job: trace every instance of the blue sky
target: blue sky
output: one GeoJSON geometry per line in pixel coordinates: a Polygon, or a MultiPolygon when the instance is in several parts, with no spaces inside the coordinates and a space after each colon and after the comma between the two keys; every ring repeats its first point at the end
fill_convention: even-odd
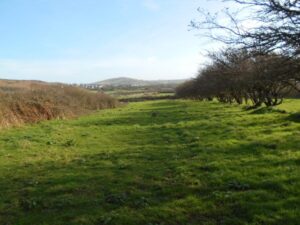
{"type": "Polygon", "coordinates": [[[0,0],[0,78],[13,79],[33,79],[49,81],[71,82],[91,82],[119,76],[128,76],[143,79],[175,79],[188,78],[194,76],[204,59],[201,52],[209,47],[209,43],[203,42],[192,32],[188,31],[188,25],[191,20],[197,17],[197,6],[209,9],[215,9],[221,7],[220,1],[192,0],[0,0]]]}

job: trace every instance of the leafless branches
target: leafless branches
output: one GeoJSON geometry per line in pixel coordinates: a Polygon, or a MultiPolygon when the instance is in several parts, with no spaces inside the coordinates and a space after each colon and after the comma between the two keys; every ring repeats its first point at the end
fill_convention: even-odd
{"type": "Polygon", "coordinates": [[[227,50],[211,54],[210,56],[212,63],[204,69],[200,71],[198,77],[177,88],[177,95],[180,97],[211,100],[216,97],[220,102],[229,103],[236,103],[241,104],[245,101],[251,101],[255,108],[264,104],[267,106],[273,106],[282,103],[283,97],[293,88],[297,87],[297,82],[295,79],[295,74],[299,73],[299,60],[294,59],[289,57],[274,53],[263,54],[243,49],[227,49],[227,50]]]}
{"type": "Polygon", "coordinates": [[[224,9],[221,13],[212,14],[200,9],[198,10],[201,16],[200,21],[192,21],[190,26],[196,29],[201,30],[200,35],[219,41],[229,45],[234,45],[243,48],[252,48],[264,50],[266,52],[270,52],[275,50],[279,50],[284,53],[299,56],[300,52],[300,0],[223,0],[226,2],[233,2],[239,5],[240,9],[234,12],[229,9],[224,9]],[[241,16],[246,10],[249,12],[246,16],[241,16]],[[255,27],[248,27],[246,24],[255,24],[255,27]]]}

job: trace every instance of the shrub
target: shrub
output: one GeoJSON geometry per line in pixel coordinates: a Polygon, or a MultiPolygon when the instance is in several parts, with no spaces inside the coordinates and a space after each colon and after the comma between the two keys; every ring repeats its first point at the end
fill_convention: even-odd
{"type": "Polygon", "coordinates": [[[19,82],[7,81],[5,84],[2,80],[0,83],[0,127],[6,127],[20,124],[37,122],[42,120],[59,119],[73,117],[96,110],[116,107],[118,104],[117,100],[103,93],[97,93],[76,87],[73,87],[61,84],[52,84],[37,82],[19,82]]]}

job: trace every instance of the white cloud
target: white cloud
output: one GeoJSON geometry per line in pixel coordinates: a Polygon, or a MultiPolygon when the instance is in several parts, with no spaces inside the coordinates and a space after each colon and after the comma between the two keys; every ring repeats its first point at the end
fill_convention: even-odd
{"type": "Polygon", "coordinates": [[[158,11],[160,8],[159,4],[155,1],[157,0],[143,0],[143,6],[149,10],[152,11],[158,11]]]}

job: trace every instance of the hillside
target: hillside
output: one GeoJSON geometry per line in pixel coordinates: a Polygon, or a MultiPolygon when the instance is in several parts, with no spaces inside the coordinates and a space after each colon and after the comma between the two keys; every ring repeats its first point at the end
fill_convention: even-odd
{"type": "Polygon", "coordinates": [[[50,83],[42,82],[44,81],[26,80],[14,80],[0,79],[0,91],[7,91],[26,90],[24,89],[28,90],[32,88],[33,86],[38,85],[44,85],[49,84],[50,86],[50,83]]]}
{"type": "Polygon", "coordinates": [[[109,79],[98,82],[92,83],[97,85],[106,86],[118,87],[121,86],[131,86],[135,87],[144,86],[163,85],[177,85],[184,82],[186,80],[155,80],[151,81],[147,80],[141,80],[125,77],[121,77],[117,78],[109,79]]]}
{"type": "Polygon", "coordinates": [[[168,100],[127,104],[123,108],[104,110],[95,114],[68,121],[49,121],[19,129],[1,130],[0,147],[0,224],[8,224],[29,225],[33,224],[54,225],[141,225],[177,225],[181,224],[198,225],[202,224],[247,225],[263,224],[274,225],[299,223],[300,211],[299,205],[300,199],[300,144],[299,137],[300,131],[299,114],[294,113],[300,110],[300,100],[289,100],[279,107],[287,113],[276,109],[243,110],[243,107],[212,102],[168,100]]]}
{"type": "Polygon", "coordinates": [[[0,128],[27,123],[40,122],[38,121],[62,118],[68,118],[84,114],[85,113],[89,113],[94,110],[114,107],[118,105],[117,100],[103,93],[96,93],[80,88],[57,83],[48,83],[40,81],[3,80],[0,80],[0,128]]]}

